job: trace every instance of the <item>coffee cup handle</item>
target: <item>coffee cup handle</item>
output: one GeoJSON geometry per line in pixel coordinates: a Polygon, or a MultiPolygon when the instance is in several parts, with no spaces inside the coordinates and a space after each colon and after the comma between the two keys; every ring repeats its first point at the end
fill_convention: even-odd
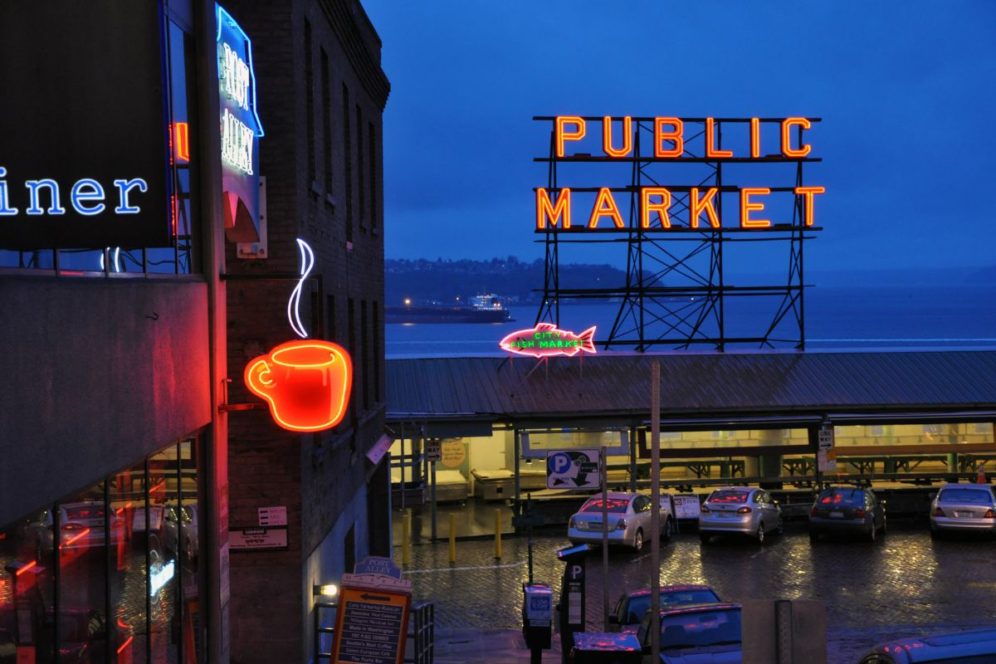
{"type": "Polygon", "coordinates": [[[271,378],[271,368],[264,357],[260,357],[248,366],[245,372],[245,380],[249,389],[258,395],[262,396],[273,387],[274,382],[271,378]]]}

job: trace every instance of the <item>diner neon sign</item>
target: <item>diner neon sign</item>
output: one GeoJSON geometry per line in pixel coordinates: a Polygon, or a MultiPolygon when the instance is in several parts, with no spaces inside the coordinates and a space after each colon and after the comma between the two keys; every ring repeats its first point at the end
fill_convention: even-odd
{"type": "MultiPolygon", "coordinates": [[[[663,186],[657,184],[635,188],[601,187],[586,189],[584,193],[594,193],[594,201],[586,211],[588,215],[581,220],[574,216],[576,193],[569,187],[550,189],[539,187],[535,189],[535,230],[541,232],[609,229],[620,230],[627,228],[623,212],[615,198],[621,192],[628,200],[634,193],[633,204],[638,206],[638,214],[634,216],[640,230],[665,231],[677,228],[713,230],[723,228],[720,201],[723,193],[736,193],[738,198],[738,228],[745,230],[763,230],[777,227],[767,209],[773,189],[766,187],[739,187],[663,186]],[[682,195],[680,203],[676,199],[675,193],[682,195]]],[[[702,124],[701,145],[697,141],[695,154],[690,149],[690,143],[700,140],[699,134],[685,135],[686,120],[676,117],[655,117],[648,124],[652,125],[653,160],[684,162],[720,162],[728,160],[739,162],[767,163],[808,159],[813,147],[805,141],[804,132],[811,129],[813,121],[804,117],[789,117],[779,120],[779,153],[762,156],[762,119],[750,118],[745,132],[746,150],[741,154],[720,145],[718,125],[720,121],[712,117],[694,121],[702,124]]],[[[595,157],[606,160],[631,160],[635,158],[633,117],[603,116],[601,123],[601,155],[595,157]],[[612,131],[619,124],[622,131],[612,131]]],[[[554,152],[558,160],[591,160],[593,156],[587,153],[568,154],[568,146],[582,141],[589,133],[590,120],[579,116],[556,116],[553,125],[554,152]]],[[[826,187],[798,185],[789,190],[802,210],[802,222],[805,227],[813,227],[816,197],[826,193],[826,187]]]]}

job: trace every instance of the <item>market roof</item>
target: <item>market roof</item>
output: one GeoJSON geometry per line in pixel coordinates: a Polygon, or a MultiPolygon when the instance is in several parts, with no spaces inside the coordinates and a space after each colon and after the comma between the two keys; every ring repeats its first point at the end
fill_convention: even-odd
{"type": "Polygon", "coordinates": [[[996,350],[943,350],[921,351],[724,353],[643,355],[625,354],[552,359],[544,366],[531,359],[493,357],[403,359],[387,360],[387,421],[469,420],[499,422],[562,417],[576,418],[649,417],[651,360],[659,357],[662,375],[661,396],[663,418],[692,419],[723,416],[742,418],[808,414],[937,414],[992,415],[996,410],[996,350]]]}

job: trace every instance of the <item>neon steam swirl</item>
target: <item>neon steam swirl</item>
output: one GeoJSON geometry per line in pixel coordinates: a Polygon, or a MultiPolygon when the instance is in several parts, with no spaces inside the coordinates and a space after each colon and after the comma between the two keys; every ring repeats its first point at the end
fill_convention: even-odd
{"type": "Polygon", "coordinates": [[[302,289],[304,284],[314,265],[314,255],[312,250],[306,242],[300,239],[296,240],[301,253],[301,258],[300,279],[291,294],[288,304],[287,313],[291,328],[300,338],[308,338],[308,334],[304,327],[300,317],[299,307],[302,289]]]}

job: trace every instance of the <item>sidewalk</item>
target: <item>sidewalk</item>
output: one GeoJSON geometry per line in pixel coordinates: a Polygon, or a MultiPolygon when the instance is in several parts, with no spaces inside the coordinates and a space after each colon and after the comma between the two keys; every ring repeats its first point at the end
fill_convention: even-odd
{"type": "MultiPolygon", "coordinates": [[[[439,664],[519,664],[530,661],[530,651],[526,648],[521,632],[517,630],[444,629],[435,631],[434,663],[439,664]]],[[[561,660],[559,635],[554,634],[552,649],[543,651],[543,664],[559,664],[561,660]]]]}

